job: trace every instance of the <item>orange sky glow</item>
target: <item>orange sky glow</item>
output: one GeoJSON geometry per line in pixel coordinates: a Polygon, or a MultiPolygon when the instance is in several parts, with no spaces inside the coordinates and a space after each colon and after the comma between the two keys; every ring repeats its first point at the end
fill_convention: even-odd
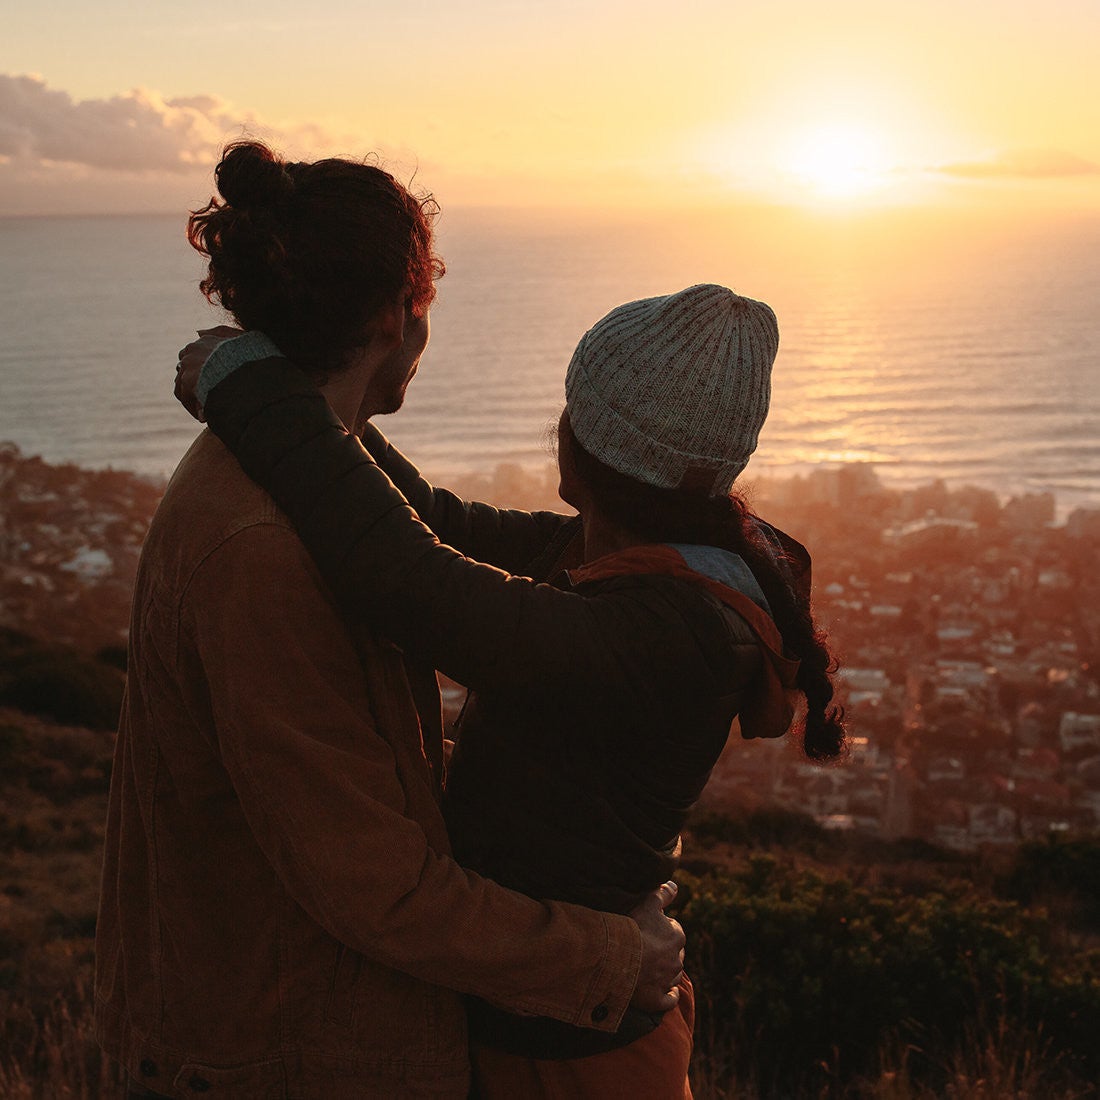
{"type": "Polygon", "coordinates": [[[169,9],[105,0],[89,28],[73,0],[57,0],[8,23],[0,65],[0,214],[174,211],[204,199],[219,146],[242,133],[258,134],[295,156],[378,152],[397,174],[435,192],[444,205],[640,208],[740,202],[823,211],[939,206],[1072,213],[1100,210],[1100,7],[1094,0],[1050,0],[1044,6],[1018,0],[843,0],[825,5],[813,0],[697,0],[674,7],[645,0],[561,0],[550,6],[503,0],[430,0],[409,4],[323,0],[309,7],[283,0],[227,8],[203,0],[169,9]]]}

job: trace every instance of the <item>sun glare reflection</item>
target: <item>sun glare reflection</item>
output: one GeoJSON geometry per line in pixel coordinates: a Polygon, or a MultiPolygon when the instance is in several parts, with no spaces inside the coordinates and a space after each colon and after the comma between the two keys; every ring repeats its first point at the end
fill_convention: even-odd
{"type": "Polygon", "coordinates": [[[834,124],[803,132],[789,144],[782,166],[796,184],[816,197],[841,200],[862,197],[884,187],[888,181],[888,163],[882,139],[868,129],[846,124],[834,124]]]}

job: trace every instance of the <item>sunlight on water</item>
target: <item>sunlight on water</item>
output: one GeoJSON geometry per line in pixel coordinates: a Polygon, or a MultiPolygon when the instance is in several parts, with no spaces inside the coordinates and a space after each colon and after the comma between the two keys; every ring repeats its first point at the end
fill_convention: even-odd
{"type": "MultiPolygon", "coordinates": [[[[712,280],[771,303],[780,319],[781,349],[773,380],[772,411],[749,473],[796,471],[821,463],[874,461],[887,481],[909,483],[936,477],[987,484],[1005,493],[1054,488],[1069,502],[1100,501],[1100,321],[1100,223],[1007,229],[996,224],[921,216],[823,220],[771,211],[678,214],[639,220],[563,223],[540,217],[447,210],[440,224],[440,247],[449,265],[433,315],[433,341],[402,414],[381,424],[429,473],[491,468],[500,462],[545,463],[545,427],[561,410],[564,370],[579,335],[610,308],[626,300],[712,280]]],[[[176,351],[194,329],[220,319],[196,291],[202,265],[183,241],[182,218],[0,220],[0,315],[6,340],[0,352],[0,437],[48,458],[167,474],[196,432],[169,394],[176,351]]]]}

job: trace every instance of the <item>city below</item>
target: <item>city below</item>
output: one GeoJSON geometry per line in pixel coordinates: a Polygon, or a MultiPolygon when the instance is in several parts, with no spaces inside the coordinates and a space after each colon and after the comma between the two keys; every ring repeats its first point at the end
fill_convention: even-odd
{"type": "MultiPolygon", "coordinates": [[[[1058,525],[1053,494],[1005,495],[970,487],[952,490],[937,482],[903,492],[884,488],[870,466],[850,464],[756,487],[753,508],[809,546],[814,558],[814,609],[841,661],[839,698],[849,719],[850,753],[841,765],[822,767],[804,760],[793,738],[776,742],[744,741],[735,733],[709,784],[704,802],[712,808],[776,806],[809,815],[825,828],[862,831],[887,838],[916,837],[963,852],[1055,834],[1100,833],[1100,510],[1077,509],[1058,525]]],[[[142,539],[163,487],[127,473],[51,465],[0,446],[0,627],[89,654],[125,645],[132,582],[142,539]]],[[[510,498],[493,502],[545,506],[545,481],[531,479],[539,500],[522,500],[522,479],[509,470],[510,498]]],[[[453,718],[465,693],[444,682],[444,707],[453,718]]]]}

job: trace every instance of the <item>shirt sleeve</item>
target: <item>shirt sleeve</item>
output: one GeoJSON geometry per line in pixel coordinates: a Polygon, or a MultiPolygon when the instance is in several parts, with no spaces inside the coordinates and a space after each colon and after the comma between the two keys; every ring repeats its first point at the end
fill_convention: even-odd
{"type": "Polygon", "coordinates": [[[527,898],[461,868],[444,852],[434,849],[423,826],[409,815],[411,771],[398,735],[383,736],[373,716],[378,710],[355,647],[304,548],[289,527],[268,523],[249,526],[231,536],[202,563],[187,589],[181,623],[203,661],[219,750],[252,833],[290,895],[330,934],[361,953],[421,979],[484,997],[515,1011],[539,1014],[606,1030],[615,1028],[633,993],[642,952],[639,927],[628,918],[527,898]]]}
{"type": "MultiPolygon", "coordinates": [[[[570,516],[550,511],[529,512],[517,509],[501,509],[483,502],[466,501],[448,490],[431,485],[418,470],[375,426],[369,424],[362,437],[363,444],[417,511],[424,523],[445,543],[467,555],[510,572],[523,572],[544,550],[570,516]]],[[[196,394],[199,404],[206,406],[210,391],[247,364],[257,365],[245,373],[247,386],[260,387],[268,396],[277,396],[280,385],[299,372],[268,336],[255,330],[223,341],[215,347],[200,371],[196,394]]]]}
{"type": "Polygon", "coordinates": [[[703,598],[685,581],[674,595],[637,577],[611,583],[606,593],[584,596],[517,576],[468,557],[439,542],[355,436],[349,435],[316,388],[284,359],[278,376],[255,381],[259,363],[244,367],[212,391],[206,411],[211,429],[231,448],[247,474],[269,491],[291,520],[342,605],[415,656],[468,687],[523,697],[531,705],[562,706],[562,701],[581,696],[613,711],[647,707],[650,700],[713,695],[717,688],[716,674],[702,655],[695,629],[684,620],[685,605],[703,598]]]}
{"type": "Polygon", "coordinates": [[[411,461],[387,440],[376,426],[368,424],[361,436],[362,445],[405,497],[425,524],[441,541],[465,555],[512,573],[526,573],[531,562],[544,552],[551,541],[573,517],[552,511],[534,511],[499,508],[485,502],[465,500],[449,490],[430,484],[411,461]]]}

